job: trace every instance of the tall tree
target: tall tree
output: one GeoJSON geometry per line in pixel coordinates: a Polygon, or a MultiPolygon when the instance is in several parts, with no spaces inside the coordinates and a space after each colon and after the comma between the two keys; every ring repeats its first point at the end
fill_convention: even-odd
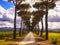
{"type": "Polygon", "coordinates": [[[45,20],[45,24],[46,36],[46,40],[48,40],[48,0],[45,2],[47,2],[46,7],[46,13],[45,20]]]}
{"type": "MultiPolygon", "coordinates": [[[[30,16],[31,13],[28,11],[27,10],[31,7],[30,4],[24,3],[26,4],[19,4],[19,7],[17,4],[17,9],[20,10],[18,13],[19,16],[21,16],[21,19],[24,20],[24,21],[28,28],[30,24],[29,22],[30,16]]],[[[19,36],[21,32],[21,31],[20,29],[19,36]]]]}
{"type": "MultiPolygon", "coordinates": [[[[32,22],[33,20],[32,24],[33,26],[31,27],[33,27],[39,23],[41,18],[42,18],[45,13],[45,11],[39,10],[35,11],[33,13],[34,16],[32,22]]],[[[38,25],[38,27],[39,27],[39,26],[38,25]]],[[[38,31],[39,33],[39,30],[38,31]]]]}
{"type": "MultiPolygon", "coordinates": [[[[43,34],[44,27],[43,22],[43,18],[41,18],[41,28],[42,26],[40,36],[44,35],[43,34]]],[[[42,8],[41,10],[45,10],[43,8],[43,5],[41,6],[42,8]]],[[[42,1],[43,3],[43,0],[42,1]]]]}
{"type": "Polygon", "coordinates": [[[22,17],[20,20],[20,25],[19,36],[22,36],[22,17]]]}
{"type": "MultiPolygon", "coordinates": [[[[39,10],[44,11],[43,7],[42,9],[41,7],[42,7],[40,2],[36,2],[33,6],[33,7],[38,9],[39,10]]],[[[42,18],[44,17],[40,17],[41,25],[42,23],[42,29],[43,27],[43,23],[42,18]]],[[[43,15],[42,13],[45,13],[43,12],[40,14],[43,15]]]]}
{"type": "Polygon", "coordinates": [[[49,2],[48,1],[50,0],[47,0],[45,3],[46,9],[46,13],[45,20],[45,24],[46,36],[46,40],[48,40],[48,11],[49,9],[53,9],[55,7],[55,3],[53,1],[49,2]]]}
{"type": "Polygon", "coordinates": [[[23,1],[25,0],[7,0],[10,2],[13,1],[13,2],[15,6],[15,11],[14,22],[14,30],[13,35],[13,39],[16,39],[16,21],[17,9],[16,5],[17,5],[23,1]]]}
{"type": "Polygon", "coordinates": [[[40,37],[41,35],[42,37],[44,28],[43,22],[43,18],[41,18],[41,25],[42,25],[40,37]]]}
{"type": "Polygon", "coordinates": [[[48,0],[46,1],[45,2],[46,13],[45,20],[45,24],[46,36],[46,40],[48,40],[48,11],[49,9],[53,9],[55,6],[55,2],[53,0],[51,1],[48,0]]]}
{"type": "Polygon", "coordinates": [[[20,17],[21,16],[21,18],[23,19],[26,26],[29,28],[30,25],[30,21],[29,21],[30,20],[30,15],[31,13],[27,11],[21,11],[18,13],[20,17]],[[21,15],[22,15],[22,16],[21,15]]]}
{"type": "Polygon", "coordinates": [[[45,26],[46,34],[46,41],[48,38],[48,11],[49,9],[53,9],[55,6],[55,2],[53,0],[49,2],[48,1],[49,0],[44,1],[35,3],[34,7],[41,10],[43,8],[45,10],[46,10],[45,22],[45,26]],[[42,8],[42,6],[43,6],[43,7],[42,8]]]}

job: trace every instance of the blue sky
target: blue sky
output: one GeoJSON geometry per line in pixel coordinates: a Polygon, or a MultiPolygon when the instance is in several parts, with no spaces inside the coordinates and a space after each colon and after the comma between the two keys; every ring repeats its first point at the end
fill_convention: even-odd
{"type": "Polygon", "coordinates": [[[13,3],[2,0],[0,0],[0,5],[6,9],[8,9],[14,6],[13,3]]]}

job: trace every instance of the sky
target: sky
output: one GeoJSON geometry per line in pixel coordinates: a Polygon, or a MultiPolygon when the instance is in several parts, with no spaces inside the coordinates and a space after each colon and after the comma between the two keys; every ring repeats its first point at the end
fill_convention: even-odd
{"type": "MultiPolygon", "coordinates": [[[[11,28],[15,27],[13,26],[14,24],[14,13],[15,9],[14,8],[14,4],[11,2],[7,2],[7,0],[0,0],[0,28],[5,28],[3,27],[11,28]]],[[[60,29],[60,1],[58,1],[54,4],[56,4],[56,7],[53,9],[51,9],[47,12],[49,12],[48,17],[48,22],[49,20],[48,24],[48,28],[53,29],[60,29]]],[[[28,1],[24,1],[27,3],[30,3],[31,5],[35,3],[36,1],[39,2],[36,0],[26,0],[28,1]]],[[[16,23],[18,29],[20,26],[20,22],[21,18],[17,16],[17,25],[16,23]]],[[[30,10],[32,11],[36,9],[32,8],[30,10]]],[[[41,26],[41,23],[38,24],[41,26]]],[[[44,19],[46,18],[42,18],[44,19]]],[[[44,20],[44,21],[45,21],[46,20],[44,20]]],[[[44,23],[45,25],[45,22],[44,23]]],[[[23,25],[24,25],[24,24],[23,23],[23,25]]],[[[44,25],[44,27],[45,27],[45,26],[44,25]]],[[[24,3],[24,2],[23,2],[23,3],[24,3]]]]}
{"type": "Polygon", "coordinates": [[[14,4],[13,3],[2,0],[0,0],[0,4],[3,8],[7,10],[8,9],[12,7],[13,7],[14,4]]]}

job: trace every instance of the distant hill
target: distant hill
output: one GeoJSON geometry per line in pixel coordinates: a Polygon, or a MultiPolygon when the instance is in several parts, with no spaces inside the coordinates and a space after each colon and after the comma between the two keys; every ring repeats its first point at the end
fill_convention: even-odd
{"type": "MultiPolygon", "coordinates": [[[[14,28],[10,28],[4,27],[5,28],[0,28],[0,30],[14,30],[14,28]]],[[[19,28],[16,28],[16,30],[19,30],[19,28]]]]}
{"type": "MultiPolygon", "coordinates": [[[[4,27],[5,28],[0,28],[0,30],[14,30],[14,28],[10,28],[4,27]]],[[[50,31],[60,31],[60,29],[47,29],[50,31]]],[[[16,30],[19,30],[21,28],[16,28],[16,30]]]]}

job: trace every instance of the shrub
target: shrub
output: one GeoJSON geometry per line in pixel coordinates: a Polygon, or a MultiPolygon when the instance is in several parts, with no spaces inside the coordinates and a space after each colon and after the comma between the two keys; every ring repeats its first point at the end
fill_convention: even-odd
{"type": "Polygon", "coordinates": [[[42,38],[45,38],[46,35],[44,35],[46,34],[42,35],[42,38]]]}
{"type": "Polygon", "coordinates": [[[52,38],[52,44],[57,45],[57,38],[52,38]]]}

